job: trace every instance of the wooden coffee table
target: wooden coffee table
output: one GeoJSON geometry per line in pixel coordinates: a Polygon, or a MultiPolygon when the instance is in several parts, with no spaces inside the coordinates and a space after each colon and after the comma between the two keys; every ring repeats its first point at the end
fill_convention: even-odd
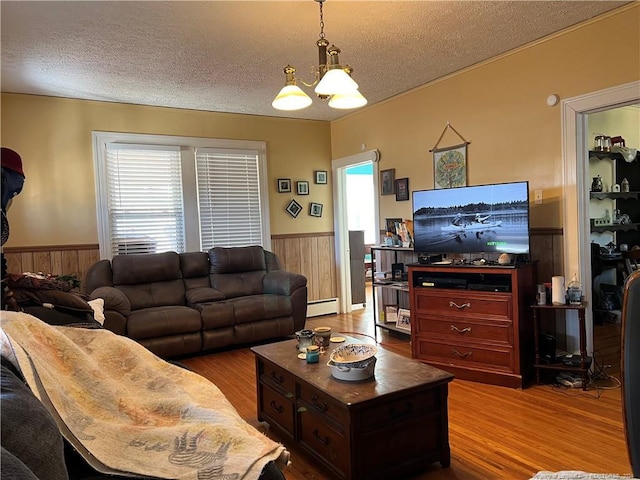
{"type": "MultiPolygon", "coordinates": [[[[296,339],[251,348],[255,355],[259,420],[268,422],[270,426],[298,445],[321,463],[338,478],[350,480],[359,479],[393,479],[418,471],[438,460],[444,468],[450,465],[447,400],[449,383],[453,378],[452,374],[379,348],[374,378],[360,382],[349,382],[334,379],[327,363],[331,350],[342,344],[332,344],[326,353],[321,356],[320,363],[309,364],[297,357],[296,339]]],[[[346,343],[365,343],[360,340],[347,337],[346,343]]]]}

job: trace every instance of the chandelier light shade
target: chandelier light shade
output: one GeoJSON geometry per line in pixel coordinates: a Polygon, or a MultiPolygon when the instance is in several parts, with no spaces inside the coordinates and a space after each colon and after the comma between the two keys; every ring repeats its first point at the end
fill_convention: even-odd
{"type": "Polygon", "coordinates": [[[359,108],[367,104],[367,99],[357,90],[352,91],[354,92],[343,94],[336,94],[332,96],[328,103],[329,107],[339,109],[350,109],[359,108]]]}
{"type": "Polygon", "coordinates": [[[342,109],[350,109],[362,107],[367,104],[367,100],[359,91],[359,86],[351,77],[351,68],[347,66],[342,67],[339,62],[340,49],[333,45],[328,49],[329,42],[326,40],[324,32],[323,5],[325,0],[315,0],[320,6],[320,37],[317,43],[319,57],[318,64],[312,67],[315,77],[314,83],[309,84],[295,76],[296,69],[289,64],[284,70],[286,77],[285,85],[273,101],[272,105],[275,109],[292,111],[302,109],[311,105],[312,100],[297,84],[298,80],[307,87],[315,87],[315,94],[322,99],[330,98],[328,104],[331,108],[342,109]]]}
{"type": "Polygon", "coordinates": [[[287,80],[285,85],[273,101],[272,106],[279,110],[290,111],[299,110],[307,107],[312,104],[312,99],[299,87],[296,85],[295,74],[295,68],[288,65],[284,70],[287,80]]]}

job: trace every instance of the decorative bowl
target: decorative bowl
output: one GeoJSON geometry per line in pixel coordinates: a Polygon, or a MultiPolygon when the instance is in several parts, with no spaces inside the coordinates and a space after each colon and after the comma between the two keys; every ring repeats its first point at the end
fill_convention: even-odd
{"type": "Polygon", "coordinates": [[[375,356],[377,352],[377,348],[375,345],[367,344],[347,344],[337,348],[330,353],[330,360],[336,364],[351,364],[363,361],[375,356]]]}
{"type": "Polygon", "coordinates": [[[371,357],[363,361],[346,364],[337,364],[330,360],[328,361],[327,365],[331,367],[331,376],[339,380],[350,381],[360,381],[367,380],[373,376],[376,362],[376,357],[371,357]]]}

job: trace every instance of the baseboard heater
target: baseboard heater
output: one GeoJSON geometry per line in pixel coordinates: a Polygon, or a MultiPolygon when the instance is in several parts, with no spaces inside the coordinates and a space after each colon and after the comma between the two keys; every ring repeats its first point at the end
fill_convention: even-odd
{"type": "Polygon", "coordinates": [[[312,317],[324,315],[337,313],[337,298],[331,298],[330,299],[326,299],[311,301],[308,302],[307,313],[307,317],[312,317]]]}

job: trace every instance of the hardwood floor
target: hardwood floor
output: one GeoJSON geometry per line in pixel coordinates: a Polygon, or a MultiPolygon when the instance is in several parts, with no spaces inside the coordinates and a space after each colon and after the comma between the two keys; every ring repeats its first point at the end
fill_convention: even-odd
{"type": "MultiPolygon", "coordinates": [[[[539,471],[578,470],[590,472],[631,475],[622,422],[620,391],[615,381],[606,379],[596,381],[588,390],[559,388],[549,385],[533,385],[523,390],[506,388],[454,379],[449,388],[449,429],[452,460],[449,469],[436,464],[411,479],[457,480],[528,479],[539,471]]],[[[306,454],[281,439],[256,417],[255,362],[249,348],[240,348],[181,360],[185,365],[214,382],[234,405],[242,417],[269,436],[284,443],[291,450],[291,464],[284,473],[289,480],[308,480],[329,478],[325,470],[306,454]]],[[[334,315],[308,319],[307,326],[311,328],[324,325],[331,326],[335,332],[360,334],[364,341],[373,342],[374,330],[370,302],[366,308],[347,315],[334,315]]],[[[379,332],[379,346],[410,358],[410,345],[408,337],[379,332]]]]}

